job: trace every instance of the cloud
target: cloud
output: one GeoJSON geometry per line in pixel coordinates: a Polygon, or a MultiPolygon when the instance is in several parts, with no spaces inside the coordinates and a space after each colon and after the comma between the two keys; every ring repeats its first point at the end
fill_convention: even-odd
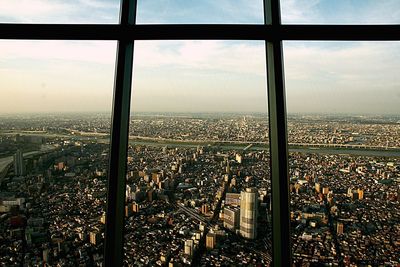
{"type": "Polygon", "coordinates": [[[161,24],[170,23],[174,24],[185,23],[193,24],[204,23],[226,23],[242,23],[263,24],[263,7],[262,0],[217,0],[205,0],[201,1],[191,0],[153,0],[151,1],[138,1],[138,7],[137,22],[140,24],[161,24]]]}
{"type": "Polygon", "coordinates": [[[21,60],[28,61],[26,60],[41,62],[52,60],[56,60],[64,62],[70,61],[91,63],[104,64],[114,64],[116,56],[116,41],[36,41],[28,40],[30,41],[0,40],[0,60],[6,60],[11,63],[21,60]]]}
{"type": "MultiPolygon", "coordinates": [[[[143,110],[154,109],[156,104],[158,110],[187,110],[191,111],[208,110],[218,111],[251,110],[265,110],[265,51],[263,42],[213,41],[140,41],[135,44],[135,67],[134,83],[135,107],[143,110]]],[[[105,103],[110,103],[114,73],[116,42],[90,41],[18,41],[6,40],[0,42],[0,79],[2,89],[0,111],[36,111],[69,110],[99,110],[110,109],[105,103]],[[85,104],[87,99],[97,99],[89,105],[85,104]],[[9,106],[9,102],[15,102],[15,106],[9,106]]]]}
{"type": "Polygon", "coordinates": [[[286,74],[290,74],[290,79],[296,80],[327,79],[331,81],[335,80],[338,82],[350,84],[365,84],[365,86],[371,86],[371,82],[381,78],[379,85],[384,85],[391,82],[393,78],[397,78],[396,72],[400,58],[400,44],[396,42],[299,42],[285,42],[284,46],[284,50],[286,74]]]}
{"type": "Polygon", "coordinates": [[[400,58],[400,42],[285,42],[284,47],[286,90],[288,102],[288,111],[293,112],[316,112],[347,113],[398,114],[400,110],[397,99],[393,97],[400,88],[400,81],[398,73],[400,58]]]}
{"type": "Polygon", "coordinates": [[[17,1],[9,0],[0,0],[0,16],[4,17],[11,16],[15,17],[19,20],[24,20],[28,22],[32,20],[32,18],[40,18],[48,16],[52,16],[61,12],[71,12],[71,6],[65,3],[56,1],[40,0],[21,0],[17,1]]]}
{"type": "Polygon", "coordinates": [[[400,24],[400,1],[396,0],[386,0],[384,1],[368,1],[371,3],[368,5],[364,5],[362,9],[363,11],[360,19],[360,23],[373,24],[400,24]]]}
{"type": "Polygon", "coordinates": [[[258,41],[241,42],[219,41],[139,41],[135,43],[135,68],[158,68],[173,67],[181,69],[184,68],[188,70],[197,71],[201,70],[227,72],[239,74],[240,73],[252,74],[261,76],[265,76],[265,53],[264,42],[258,41]]]}
{"type": "Polygon", "coordinates": [[[34,112],[89,111],[110,110],[113,88],[116,45],[116,41],[27,41],[1,40],[0,45],[0,113],[9,112],[34,112]]]}
{"type": "Polygon", "coordinates": [[[354,0],[350,1],[346,0],[281,0],[281,10],[283,23],[288,24],[396,24],[400,23],[400,1],[396,0],[387,0],[383,1],[369,0],[354,0]]]}
{"type": "Polygon", "coordinates": [[[2,23],[21,23],[19,22],[28,23],[118,23],[119,1],[82,0],[72,0],[68,1],[54,0],[0,0],[0,19],[2,23]]]}
{"type": "Polygon", "coordinates": [[[112,0],[114,1],[106,0],[79,0],[79,3],[85,6],[87,6],[93,8],[112,9],[113,9],[117,6],[119,6],[119,4],[120,0],[112,0]]]}
{"type": "Polygon", "coordinates": [[[281,0],[281,9],[282,23],[289,24],[303,23],[315,21],[321,19],[316,8],[320,2],[320,0],[281,0]]]}
{"type": "Polygon", "coordinates": [[[255,111],[266,112],[265,55],[264,42],[208,41],[142,41],[135,44],[135,59],[133,85],[132,102],[133,111],[152,111],[201,112],[205,111],[214,112],[244,112],[255,111]]]}

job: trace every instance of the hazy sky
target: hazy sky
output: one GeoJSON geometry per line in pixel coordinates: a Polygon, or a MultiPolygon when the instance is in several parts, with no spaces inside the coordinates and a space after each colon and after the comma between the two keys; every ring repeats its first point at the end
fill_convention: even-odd
{"type": "MultiPolygon", "coordinates": [[[[264,42],[260,41],[139,41],[135,43],[132,111],[166,111],[186,112],[214,111],[261,112],[266,111],[265,53],[264,42]]],[[[400,114],[400,42],[284,42],[284,53],[288,112],[400,114]]],[[[0,113],[29,112],[110,111],[111,107],[116,51],[116,41],[28,41],[0,40],[0,113]]],[[[138,23],[262,23],[262,0],[196,0],[138,0],[138,23]]],[[[400,1],[396,0],[282,0],[282,18],[284,23],[369,24],[400,24],[400,1]]],[[[81,0],[67,1],[45,0],[0,0],[0,22],[45,23],[118,23],[119,1],[81,0]]]]}

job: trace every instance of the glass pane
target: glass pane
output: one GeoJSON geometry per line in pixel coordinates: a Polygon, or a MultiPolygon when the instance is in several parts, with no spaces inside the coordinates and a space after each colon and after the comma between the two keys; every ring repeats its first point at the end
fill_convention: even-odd
{"type": "Polygon", "coordinates": [[[59,266],[94,266],[103,262],[104,218],[108,163],[110,122],[116,42],[16,41],[0,41],[0,48],[0,163],[0,266],[34,266],[38,265],[59,266]]]}
{"type": "Polygon", "coordinates": [[[344,42],[339,43],[331,42],[286,42],[284,46],[286,74],[288,118],[289,158],[290,172],[292,237],[294,261],[299,265],[315,262],[348,266],[398,266],[400,255],[398,243],[400,239],[399,179],[400,171],[400,79],[397,72],[400,58],[400,43],[396,42],[344,42]]]}
{"type": "Polygon", "coordinates": [[[143,264],[152,266],[158,264],[188,264],[198,262],[203,266],[234,265],[238,263],[267,265],[270,261],[271,236],[270,217],[270,186],[265,71],[265,51],[264,42],[185,41],[140,41],[135,44],[135,62],[130,133],[126,198],[125,264],[132,266],[143,264]]]}
{"type": "Polygon", "coordinates": [[[140,24],[263,24],[263,2],[260,0],[253,0],[249,1],[243,0],[228,0],[218,1],[204,0],[200,1],[190,0],[158,0],[152,1],[138,0],[137,23],[140,24]]]}
{"type": "Polygon", "coordinates": [[[119,16],[120,0],[71,0],[67,1],[59,0],[0,0],[0,23],[47,23],[70,24],[115,24],[119,23],[119,16]]]}
{"type": "Polygon", "coordinates": [[[382,0],[378,1],[374,0],[337,0],[333,1],[329,0],[281,0],[281,5],[282,23],[287,24],[400,24],[400,2],[396,0],[382,0]]]}

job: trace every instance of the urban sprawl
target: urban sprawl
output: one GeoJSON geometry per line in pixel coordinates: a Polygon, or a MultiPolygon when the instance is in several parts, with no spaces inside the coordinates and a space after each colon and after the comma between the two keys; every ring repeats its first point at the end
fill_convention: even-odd
{"type": "MultiPolygon", "coordinates": [[[[136,114],[131,117],[127,163],[125,202],[124,266],[270,266],[272,259],[271,193],[270,162],[268,136],[268,116],[264,114],[136,114]]],[[[289,115],[288,122],[290,196],[290,226],[294,266],[400,266],[400,118],[391,116],[289,115]]],[[[103,266],[110,131],[110,114],[41,114],[35,115],[1,115],[0,120],[0,266],[103,266]]]]}

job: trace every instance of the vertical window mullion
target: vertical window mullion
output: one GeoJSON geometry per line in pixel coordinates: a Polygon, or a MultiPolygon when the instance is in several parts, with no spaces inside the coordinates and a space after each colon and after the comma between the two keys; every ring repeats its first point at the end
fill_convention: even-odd
{"type": "MultiPolygon", "coordinates": [[[[266,41],[267,78],[269,127],[270,145],[271,172],[272,210],[272,240],[273,266],[291,266],[290,218],[289,201],[289,183],[288,160],[288,153],[285,94],[282,42],[279,36],[272,36],[272,41],[266,41]]],[[[264,23],[270,25],[275,29],[281,26],[279,0],[264,0],[264,23]]]]}
{"type": "MultiPolygon", "coordinates": [[[[122,39],[118,41],[114,88],[113,107],[111,133],[110,156],[108,179],[107,202],[106,231],[105,229],[105,266],[122,266],[123,258],[123,242],[124,218],[126,166],[129,129],[131,90],[133,59],[133,49],[134,41],[132,41],[122,39]]],[[[120,25],[123,26],[134,25],[136,17],[136,0],[122,0],[121,4],[120,25]]]]}

